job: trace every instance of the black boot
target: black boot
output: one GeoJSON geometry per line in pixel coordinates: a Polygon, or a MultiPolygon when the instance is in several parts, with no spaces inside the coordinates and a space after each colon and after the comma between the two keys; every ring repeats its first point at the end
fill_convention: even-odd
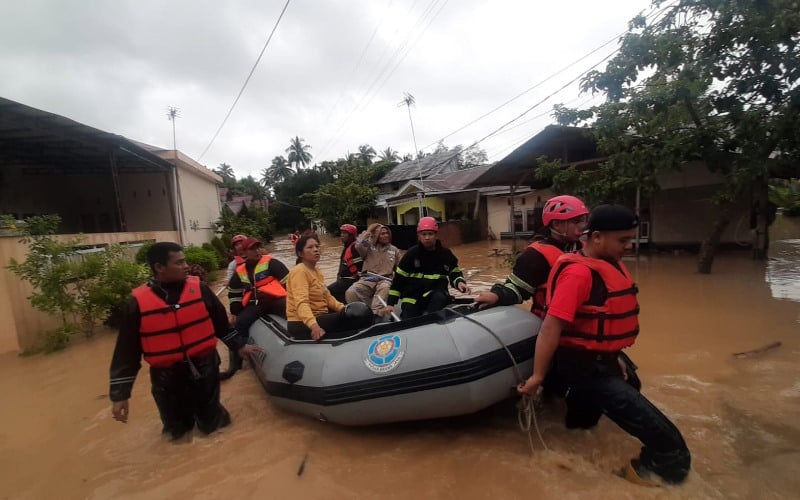
{"type": "Polygon", "coordinates": [[[231,378],[236,372],[242,368],[243,360],[241,356],[239,356],[238,352],[229,349],[229,365],[227,370],[219,374],[219,380],[225,380],[231,378]]]}

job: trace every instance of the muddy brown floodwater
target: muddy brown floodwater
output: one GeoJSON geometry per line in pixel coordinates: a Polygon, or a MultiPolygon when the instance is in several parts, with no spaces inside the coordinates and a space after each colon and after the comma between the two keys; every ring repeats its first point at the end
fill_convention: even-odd
{"type": "MultiPolygon", "coordinates": [[[[752,261],[745,253],[718,256],[712,275],[696,275],[693,255],[655,255],[626,260],[641,288],[642,334],[630,353],[639,366],[645,394],[679,425],[693,454],[693,471],[684,486],[652,489],[628,483],[611,474],[638,451],[639,443],[604,418],[594,431],[566,431],[562,424],[563,408],[558,402],[548,405],[538,419],[548,451],[534,438],[535,454],[530,453],[527,437],[518,428],[513,401],[464,418],[362,428],[343,428],[275,410],[251,370],[244,370],[222,385],[222,400],[233,416],[233,425],[206,438],[195,433],[190,442],[171,444],[161,438],[157,411],[149,393],[147,369],[141,371],[132,397],[129,423],[112,421],[108,396],[108,366],[115,339],[109,332],[88,341],[77,341],[63,352],[47,356],[20,357],[15,354],[0,355],[0,498],[181,498],[495,498],[795,498],[800,490],[800,256],[800,221],[779,218],[772,232],[771,258],[767,263],[752,261]],[[731,354],[754,349],[779,341],[783,345],[756,356],[737,358],[731,354]],[[297,476],[298,464],[308,454],[303,475],[297,476]]],[[[491,256],[494,248],[509,249],[507,242],[479,242],[454,248],[475,290],[502,280],[509,270],[503,256],[491,256]]],[[[273,244],[274,255],[293,264],[288,241],[273,244]]],[[[338,241],[325,237],[324,259],[336,260],[339,250],[338,241]]],[[[335,265],[324,266],[326,277],[335,275],[335,265]]]]}

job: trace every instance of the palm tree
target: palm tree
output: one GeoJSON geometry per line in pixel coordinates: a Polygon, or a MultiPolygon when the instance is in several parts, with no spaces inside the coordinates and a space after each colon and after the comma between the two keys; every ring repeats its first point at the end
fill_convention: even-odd
{"type": "Polygon", "coordinates": [[[411,106],[415,106],[415,100],[414,96],[407,92],[404,92],[404,97],[402,101],[398,105],[398,107],[405,106],[407,107],[411,129],[412,135],[415,151],[419,151],[416,142],[415,133],[413,125],[413,122],[410,110],[411,106]]]}
{"type": "Polygon", "coordinates": [[[225,179],[225,178],[230,179],[235,179],[235,174],[231,166],[225,163],[221,163],[218,168],[213,170],[216,173],[225,179]]]}
{"type": "Polygon", "coordinates": [[[294,170],[292,169],[290,164],[284,156],[277,156],[272,159],[271,166],[265,171],[269,171],[269,174],[273,182],[277,183],[286,180],[294,174],[294,170]]]}
{"type": "Polygon", "coordinates": [[[362,161],[367,165],[372,165],[372,160],[376,155],[376,151],[368,144],[364,144],[359,147],[359,156],[362,161]]]}
{"type": "Polygon", "coordinates": [[[288,154],[288,160],[290,164],[294,164],[295,168],[299,171],[300,165],[304,166],[308,165],[313,157],[309,151],[312,147],[303,144],[304,139],[298,137],[297,135],[294,139],[290,139],[290,147],[285,150],[288,154]]]}
{"type": "Polygon", "coordinates": [[[399,160],[400,156],[398,152],[393,150],[390,146],[385,149],[379,155],[380,159],[384,161],[395,161],[399,160]]]}
{"type": "Polygon", "coordinates": [[[361,159],[359,155],[360,154],[350,153],[349,150],[342,160],[348,165],[351,166],[358,166],[361,159]]]}

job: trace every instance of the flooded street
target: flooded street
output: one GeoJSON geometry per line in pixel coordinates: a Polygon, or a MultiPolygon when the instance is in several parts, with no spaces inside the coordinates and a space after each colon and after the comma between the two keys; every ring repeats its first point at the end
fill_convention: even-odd
{"type": "MultiPolygon", "coordinates": [[[[206,438],[196,432],[190,441],[173,445],[160,437],[160,421],[151,395],[146,367],[140,372],[130,403],[130,421],[125,425],[111,419],[107,372],[115,337],[107,333],[88,341],[79,340],[62,352],[47,356],[20,357],[15,354],[0,355],[0,390],[4,399],[0,412],[0,498],[200,498],[549,498],[787,498],[800,492],[800,376],[800,221],[780,218],[773,231],[769,262],[755,262],[745,253],[718,256],[711,275],[697,275],[695,255],[654,255],[625,259],[640,288],[642,334],[630,353],[640,369],[644,393],[678,425],[693,454],[693,470],[684,486],[650,489],[629,483],[611,474],[638,453],[640,444],[605,418],[594,431],[566,431],[561,402],[548,403],[538,420],[548,452],[534,435],[535,454],[531,455],[527,436],[519,430],[513,401],[464,418],[362,428],[337,427],[275,410],[250,368],[222,384],[222,401],[232,414],[233,425],[206,438]],[[781,346],[756,355],[736,357],[732,354],[757,349],[776,342],[781,346]],[[298,467],[307,453],[304,474],[297,476],[298,467]]],[[[504,255],[494,256],[494,249],[509,250],[510,242],[489,241],[454,248],[474,293],[504,279],[510,269],[504,255]]],[[[332,280],[340,248],[337,238],[323,237],[324,274],[332,280]]],[[[294,261],[288,240],[272,244],[273,255],[291,267],[294,261]]]]}

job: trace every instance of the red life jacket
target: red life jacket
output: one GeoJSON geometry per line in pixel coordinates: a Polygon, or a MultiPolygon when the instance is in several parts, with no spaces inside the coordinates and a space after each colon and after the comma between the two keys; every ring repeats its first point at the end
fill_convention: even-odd
{"type": "MultiPolygon", "coordinates": [[[[528,246],[527,249],[532,249],[543,255],[549,264],[551,271],[557,260],[564,252],[556,246],[538,241],[535,241],[528,246]]],[[[547,283],[541,283],[534,291],[532,298],[531,312],[539,317],[543,319],[546,314],[545,309],[546,299],[547,283]]]]}
{"type": "Polygon", "coordinates": [[[602,297],[590,297],[589,302],[602,305],[581,304],[576,312],[574,320],[565,326],[559,341],[560,346],[585,350],[608,352],[616,352],[633,344],[639,331],[638,317],[639,307],[636,297],[638,289],[624,265],[620,262],[618,268],[605,260],[590,258],[578,253],[570,253],[559,258],[549,277],[547,285],[547,303],[551,302],[558,276],[568,265],[579,264],[588,267],[592,272],[593,280],[600,279],[605,289],[602,297]]]}
{"type": "Polygon", "coordinates": [[[245,262],[245,258],[242,257],[238,255],[235,255],[234,258],[235,261],[237,266],[242,264],[245,262]]]}
{"type": "Polygon", "coordinates": [[[217,340],[213,324],[202,297],[199,278],[195,276],[188,276],[178,301],[175,305],[169,305],[146,285],[139,286],[131,292],[138,304],[140,315],[140,340],[144,358],[152,367],[168,367],[189,357],[198,357],[208,354],[216,348],[217,340]]]}
{"type": "MultiPolygon", "coordinates": [[[[256,288],[258,292],[266,294],[269,298],[282,298],[287,296],[287,291],[275,277],[269,274],[269,263],[272,258],[268,255],[263,255],[254,268],[253,273],[256,288]]],[[[238,275],[244,290],[242,301],[242,306],[245,307],[251,298],[253,290],[253,285],[247,272],[246,263],[242,263],[235,269],[238,275]]]]}
{"type": "Polygon", "coordinates": [[[350,274],[350,276],[345,276],[342,273],[342,277],[351,277],[355,279],[359,279],[359,273],[363,265],[363,260],[359,253],[355,250],[355,242],[349,245],[343,252],[341,260],[340,269],[346,269],[350,274]]]}

